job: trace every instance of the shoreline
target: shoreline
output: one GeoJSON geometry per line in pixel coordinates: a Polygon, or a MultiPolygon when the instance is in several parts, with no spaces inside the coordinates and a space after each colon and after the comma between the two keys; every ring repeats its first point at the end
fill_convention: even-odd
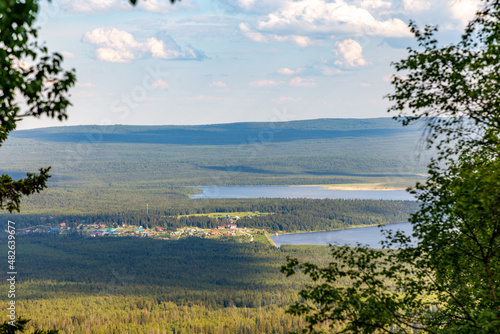
{"type": "Polygon", "coordinates": [[[276,244],[272,239],[269,234],[270,233],[265,233],[265,235],[268,240],[271,244],[273,246],[277,248],[278,248],[280,247],[276,245],[276,244]]]}
{"type": "MultiPolygon", "coordinates": [[[[351,227],[340,229],[329,230],[311,231],[300,231],[292,232],[278,233],[278,236],[283,235],[297,234],[310,233],[321,233],[328,232],[341,231],[353,229],[369,227],[373,227],[381,225],[381,226],[399,224],[406,223],[408,222],[397,222],[393,223],[380,224],[360,225],[356,225],[351,227]]],[[[268,237],[272,240],[270,237],[272,236],[270,235],[274,235],[277,233],[267,233],[268,237]]]]}
{"type": "Polygon", "coordinates": [[[292,185],[288,187],[319,187],[325,190],[352,191],[388,191],[405,190],[409,187],[404,187],[388,186],[381,183],[372,183],[374,184],[366,183],[367,184],[359,183],[355,184],[326,184],[320,185],[322,184],[310,185],[292,185]]]}

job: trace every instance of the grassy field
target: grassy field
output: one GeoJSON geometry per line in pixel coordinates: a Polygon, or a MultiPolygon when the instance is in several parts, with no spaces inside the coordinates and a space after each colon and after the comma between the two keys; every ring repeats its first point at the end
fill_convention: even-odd
{"type": "Polygon", "coordinates": [[[215,218],[222,218],[227,216],[232,217],[244,217],[262,215],[268,215],[273,213],[266,212],[252,211],[248,211],[246,212],[225,212],[203,213],[199,214],[179,215],[178,217],[202,216],[207,216],[215,218]]]}

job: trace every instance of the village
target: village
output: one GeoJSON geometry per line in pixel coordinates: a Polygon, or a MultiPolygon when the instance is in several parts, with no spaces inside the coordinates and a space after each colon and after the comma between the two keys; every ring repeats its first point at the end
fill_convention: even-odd
{"type": "Polygon", "coordinates": [[[234,216],[226,215],[221,221],[225,224],[220,225],[213,229],[208,229],[196,227],[187,227],[179,228],[175,231],[169,231],[162,227],[157,226],[149,228],[124,224],[120,226],[109,227],[109,224],[97,222],[89,224],[82,220],[78,223],[73,223],[67,224],[63,222],[57,225],[53,224],[47,224],[36,226],[26,229],[20,229],[17,233],[26,234],[38,233],[64,235],[77,233],[87,237],[114,237],[118,236],[139,237],[146,237],[165,240],[177,240],[188,237],[213,238],[235,238],[242,242],[254,242],[254,234],[265,235],[267,231],[256,229],[250,229],[243,227],[238,227],[237,222],[239,216],[234,216]]]}

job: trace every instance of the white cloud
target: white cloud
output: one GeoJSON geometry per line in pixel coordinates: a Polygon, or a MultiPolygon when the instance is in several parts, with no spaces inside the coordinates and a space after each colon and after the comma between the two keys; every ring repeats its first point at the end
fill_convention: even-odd
{"type": "Polygon", "coordinates": [[[154,37],[148,39],[145,44],[147,48],[151,53],[154,58],[169,59],[183,59],[183,53],[178,50],[174,49],[170,49],[166,48],[165,43],[161,41],[154,37]]]}
{"type": "Polygon", "coordinates": [[[292,79],[291,80],[289,84],[291,85],[289,86],[300,87],[309,87],[316,86],[316,82],[312,79],[305,79],[300,77],[296,77],[292,79]]]}
{"type": "Polygon", "coordinates": [[[277,70],[277,71],[279,74],[288,75],[295,75],[301,73],[306,69],[304,68],[298,68],[294,70],[287,68],[282,68],[277,70]]]}
{"type": "Polygon", "coordinates": [[[462,25],[466,25],[473,18],[480,7],[481,0],[450,0],[450,9],[451,13],[455,19],[459,21],[462,25]]]}
{"type": "Polygon", "coordinates": [[[292,75],[297,73],[297,72],[288,68],[281,68],[280,70],[279,68],[277,72],[284,75],[292,75]]]}
{"type": "Polygon", "coordinates": [[[291,75],[295,74],[295,71],[292,70],[288,68],[282,68],[278,70],[278,73],[286,75],[291,75]]]}
{"type": "Polygon", "coordinates": [[[64,57],[68,59],[73,59],[75,58],[75,54],[71,52],[66,51],[62,51],[61,53],[63,56],[64,57]]]}
{"type": "Polygon", "coordinates": [[[77,82],[76,85],[76,87],[82,87],[89,88],[94,87],[94,84],[90,82],[83,83],[79,82],[77,82]]]}
{"type": "Polygon", "coordinates": [[[304,47],[314,44],[308,36],[295,35],[282,36],[274,34],[270,37],[274,40],[281,42],[291,42],[299,46],[304,47]]]}
{"type": "Polygon", "coordinates": [[[109,62],[126,63],[149,55],[155,58],[172,60],[173,59],[188,59],[195,60],[204,59],[205,55],[201,52],[190,47],[185,47],[184,50],[173,40],[173,38],[164,32],[159,32],[156,37],[152,37],[143,43],[137,41],[132,34],[125,31],[114,28],[104,28],[100,27],[84,34],[83,41],[97,46],[96,53],[98,59],[109,62]]]}
{"type": "Polygon", "coordinates": [[[283,82],[278,82],[271,80],[264,80],[266,79],[258,81],[250,82],[249,85],[253,87],[265,87],[274,86],[278,86],[283,84],[283,82]]]}
{"type": "Polygon", "coordinates": [[[275,10],[283,6],[283,5],[290,0],[227,0],[216,0],[217,3],[222,5],[226,8],[233,12],[237,10],[242,10],[246,12],[261,13],[266,14],[275,10]]]}
{"type": "Polygon", "coordinates": [[[255,42],[265,42],[267,41],[266,37],[262,34],[257,32],[252,31],[246,23],[240,23],[239,26],[240,29],[246,37],[255,42]]]}
{"type": "Polygon", "coordinates": [[[253,7],[256,1],[254,0],[237,0],[237,4],[242,8],[247,10],[253,7]]]}
{"type": "Polygon", "coordinates": [[[362,87],[371,87],[371,84],[366,82],[361,82],[359,85],[362,87]]]}
{"type": "Polygon", "coordinates": [[[168,0],[161,1],[155,0],[139,0],[136,7],[145,11],[159,13],[166,13],[170,12],[175,9],[175,6],[181,5],[177,3],[174,7],[168,0]]]}
{"type": "Polygon", "coordinates": [[[394,77],[394,75],[390,74],[392,75],[383,76],[382,79],[384,82],[391,83],[394,77]]]}
{"type": "Polygon", "coordinates": [[[90,14],[95,13],[100,13],[113,11],[117,11],[128,10],[132,9],[130,4],[128,1],[118,0],[61,0],[61,7],[66,10],[73,12],[82,13],[86,13],[90,14]]]}
{"type": "Polygon", "coordinates": [[[337,48],[336,53],[343,58],[342,61],[335,62],[336,65],[342,66],[350,68],[360,67],[364,66],[368,64],[364,58],[362,54],[363,49],[359,43],[351,39],[347,39],[343,41],[336,43],[337,48]]]}
{"type": "MultiPolygon", "coordinates": [[[[158,13],[167,13],[177,9],[184,4],[181,3],[174,6],[169,1],[151,0],[140,0],[135,7],[130,4],[129,0],[61,0],[61,7],[65,10],[72,12],[90,14],[96,14],[123,11],[128,11],[136,9],[158,13]]],[[[193,8],[193,4],[184,5],[184,7],[188,7],[193,8]]]]}
{"type": "Polygon", "coordinates": [[[322,66],[320,66],[318,67],[322,74],[326,76],[334,76],[346,74],[347,73],[343,71],[336,67],[322,66]]]}
{"type": "MultiPolygon", "coordinates": [[[[375,36],[396,37],[410,36],[407,24],[397,18],[391,18],[381,21],[377,20],[367,8],[348,3],[344,0],[330,1],[321,0],[293,1],[291,0],[286,2],[285,6],[261,19],[256,23],[255,28],[256,33],[264,34],[264,33],[283,37],[296,36],[309,37],[313,36],[320,37],[342,34],[375,36]]],[[[373,1],[365,2],[365,6],[371,5],[372,7],[376,5],[383,7],[387,7],[386,3],[373,1]]],[[[247,24],[248,31],[253,31],[247,24]]]]}
{"type": "Polygon", "coordinates": [[[155,80],[151,82],[151,85],[154,87],[162,89],[168,89],[169,87],[168,83],[162,80],[155,80]]]}
{"type": "Polygon", "coordinates": [[[427,0],[403,0],[403,4],[404,8],[405,11],[416,12],[420,12],[429,10],[431,6],[431,1],[427,0]]]}
{"type": "Polygon", "coordinates": [[[291,42],[302,47],[305,47],[314,43],[306,36],[296,35],[288,35],[286,36],[274,34],[264,34],[254,31],[245,23],[240,23],[239,26],[240,29],[246,37],[255,42],[264,43],[271,41],[287,42],[291,42]]]}
{"type": "Polygon", "coordinates": [[[363,0],[359,1],[356,2],[358,2],[360,7],[370,9],[389,9],[392,5],[392,3],[388,1],[378,0],[363,0]]]}
{"type": "Polygon", "coordinates": [[[210,85],[210,86],[220,88],[225,88],[227,87],[226,83],[225,83],[221,81],[213,81],[210,85]]]}

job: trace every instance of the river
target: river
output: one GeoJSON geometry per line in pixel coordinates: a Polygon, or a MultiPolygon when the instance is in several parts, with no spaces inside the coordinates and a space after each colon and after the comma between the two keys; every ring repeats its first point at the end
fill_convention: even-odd
{"type": "Polygon", "coordinates": [[[203,193],[192,195],[191,198],[196,199],[227,198],[300,198],[323,199],[362,199],[385,200],[415,200],[415,198],[404,190],[380,191],[336,190],[329,190],[319,186],[232,186],[228,187],[224,186],[218,187],[198,187],[203,193]]]}
{"type": "MultiPolygon", "coordinates": [[[[270,236],[274,243],[278,246],[290,244],[291,245],[342,245],[357,246],[357,243],[361,243],[364,246],[371,248],[382,248],[380,243],[384,238],[380,228],[376,226],[370,226],[368,227],[352,228],[350,229],[324,232],[304,233],[286,234],[277,236],[270,236]]],[[[402,223],[386,225],[385,224],[384,229],[398,230],[405,232],[406,235],[411,235],[412,231],[412,227],[410,223],[402,223]]]]}

